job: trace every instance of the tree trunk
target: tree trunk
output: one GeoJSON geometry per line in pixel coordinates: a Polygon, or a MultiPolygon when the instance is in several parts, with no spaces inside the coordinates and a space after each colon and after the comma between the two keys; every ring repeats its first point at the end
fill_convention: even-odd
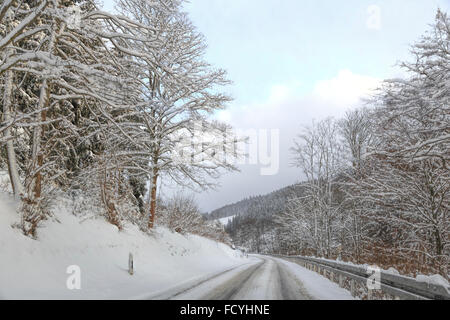
{"type": "MultiPolygon", "coordinates": [[[[32,183],[32,187],[34,194],[34,198],[37,199],[41,197],[42,189],[42,175],[40,171],[44,161],[43,151],[41,145],[41,140],[45,132],[45,125],[44,124],[36,127],[33,133],[33,137],[32,158],[33,164],[37,170],[34,177],[34,186],[32,183]]],[[[45,122],[47,119],[47,111],[43,109],[48,107],[49,102],[50,98],[50,92],[48,80],[44,78],[41,86],[39,100],[38,110],[42,110],[40,116],[36,117],[42,122],[45,122]]],[[[57,35],[56,34],[56,30],[52,29],[49,43],[48,48],[48,52],[52,55],[54,48],[55,44],[57,35]]],[[[59,32],[60,35],[65,29],[65,24],[63,23],[59,32]]],[[[55,21],[52,22],[56,23],[55,21]]]]}
{"type": "Polygon", "coordinates": [[[158,170],[154,168],[153,171],[153,175],[151,183],[150,204],[150,214],[148,226],[149,228],[150,229],[154,227],[154,222],[156,210],[156,202],[157,188],[158,170]]]}
{"type": "MultiPolygon", "coordinates": [[[[43,164],[43,156],[41,146],[41,138],[45,133],[45,129],[44,125],[36,127],[34,131],[33,142],[33,161],[35,164],[35,168],[37,168],[37,172],[35,173],[33,190],[34,194],[34,199],[37,199],[41,197],[42,183],[42,176],[40,170],[43,164]]],[[[45,78],[40,89],[39,109],[42,109],[46,107],[48,102],[48,84],[45,78]]],[[[40,115],[40,121],[44,123],[47,119],[46,114],[46,110],[43,110],[40,115]]]]}
{"type": "Polygon", "coordinates": [[[441,256],[443,251],[443,247],[441,239],[440,233],[437,227],[435,225],[434,231],[436,244],[435,248],[436,250],[436,254],[439,258],[441,256]]]}
{"type": "MultiPolygon", "coordinates": [[[[4,136],[8,139],[6,143],[7,155],[8,170],[13,191],[15,197],[20,197],[23,193],[23,188],[18,171],[16,157],[13,143],[13,139],[10,137],[11,133],[11,125],[4,132],[4,136]]],[[[7,70],[5,78],[5,82],[3,102],[3,112],[4,122],[8,122],[11,118],[10,112],[11,112],[12,87],[13,83],[13,73],[11,70],[7,70]]]]}

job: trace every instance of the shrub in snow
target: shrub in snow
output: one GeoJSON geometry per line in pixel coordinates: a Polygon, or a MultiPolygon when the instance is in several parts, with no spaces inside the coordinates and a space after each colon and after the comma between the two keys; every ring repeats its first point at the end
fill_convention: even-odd
{"type": "Polygon", "coordinates": [[[179,193],[174,196],[166,200],[161,200],[158,210],[158,216],[157,223],[164,226],[168,227],[169,229],[182,234],[190,233],[202,236],[229,244],[231,244],[229,237],[224,231],[223,227],[218,221],[207,221],[201,214],[199,209],[192,196],[188,197],[179,193]]]}

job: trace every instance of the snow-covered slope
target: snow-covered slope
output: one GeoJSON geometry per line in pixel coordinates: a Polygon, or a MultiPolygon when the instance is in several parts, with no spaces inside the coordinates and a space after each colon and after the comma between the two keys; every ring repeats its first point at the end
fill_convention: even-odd
{"type": "Polygon", "coordinates": [[[116,227],[93,215],[84,220],[74,216],[63,202],[55,210],[53,218],[45,222],[38,232],[38,240],[33,240],[22,235],[19,230],[11,227],[18,219],[15,209],[16,204],[3,193],[0,197],[0,299],[92,299],[113,298],[117,299],[149,296],[162,290],[203,276],[208,273],[217,272],[247,262],[238,251],[234,251],[226,245],[193,235],[185,236],[173,233],[163,228],[157,228],[152,236],[144,235],[135,225],[126,225],[125,229],[119,232],[116,227]],[[68,290],[66,283],[68,278],[67,267],[77,265],[81,270],[81,290],[68,290]],[[134,254],[135,275],[131,276],[127,273],[129,252],[134,254]]]}
{"type": "Polygon", "coordinates": [[[231,215],[233,216],[230,216],[218,219],[216,220],[218,221],[223,225],[225,226],[232,221],[232,220],[235,216],[236,215],[231,215]]]}

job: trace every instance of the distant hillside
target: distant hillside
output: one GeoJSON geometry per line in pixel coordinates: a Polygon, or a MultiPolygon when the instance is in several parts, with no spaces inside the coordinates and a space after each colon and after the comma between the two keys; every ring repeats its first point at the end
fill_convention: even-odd
{"type": "Polygon", "coordinates": [[[303,185],[301,184],[295,184],[284,188],[277,190],[265,195],[253,196],[244,199],[235,203],[224,206],[211,212],[206,218],[213,220],[233,216],[246,216],[250,215],[261,216],[271,216],[284,210],[286,204],[288,199],[302,195],[303,185]]]}
{"type": "Polygon", "coordinates": [[[234,216],[230,223],[227,224],[226,230],[231,236],[235,244],[247,248],[253,252],[275,252],[277,248],[273,248],[274,243],[273,239],[278,237],[274,217],[281,213],[285,210],[289,200],[295,198],[302,196],[304,191],[304,184],[295,184],[290,186],[277,190],[266,195],[254,196],[247,198],[233,204],[230,204],[213,211],[206,217],[209,219],[219,219],[234,216]]]}

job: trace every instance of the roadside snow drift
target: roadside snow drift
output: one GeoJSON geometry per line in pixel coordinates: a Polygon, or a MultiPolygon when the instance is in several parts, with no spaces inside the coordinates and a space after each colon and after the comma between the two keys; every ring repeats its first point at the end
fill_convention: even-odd
{"type": "Polygon", "coordinates": [[[311,295],[317,299],[322,300],[358,300],[353,297],[348,290],[341,288],[335,283],[329,280],[315,272],[311,271],[292,262],[277,258],[273,258],[286,266],[303,284],[306,289],[311,295]]]}
{"type": "Polygon", "coordinates": [[[192,281],[209,273],[221,271],[247,262],[238,251],[234,251],[226,245],[193,235],[185,236],[173,233],[164,228],[157,228],[152,236],[142,233],[136,226],[129,224],[121,231],[101,218],[94,215],[84,220],[71,214],[69,209],[62,204],[54,212],[54,217],[44,222],[42,227],[38,230],[38,239],[34,240],[23,236],[19,230],[12,227],[19,220],[16,211],[16,203],[4,194],[0,194],[0,299],[125,299],[142,298],[187,281],[192,281]],[[81,290],[67,288],[67,281],[71,275],[69,267],[74,265],[80,268],[81,290]],[[134,276],[128,274],[128,258],[130,251],[134,256],[134,276]]]}

